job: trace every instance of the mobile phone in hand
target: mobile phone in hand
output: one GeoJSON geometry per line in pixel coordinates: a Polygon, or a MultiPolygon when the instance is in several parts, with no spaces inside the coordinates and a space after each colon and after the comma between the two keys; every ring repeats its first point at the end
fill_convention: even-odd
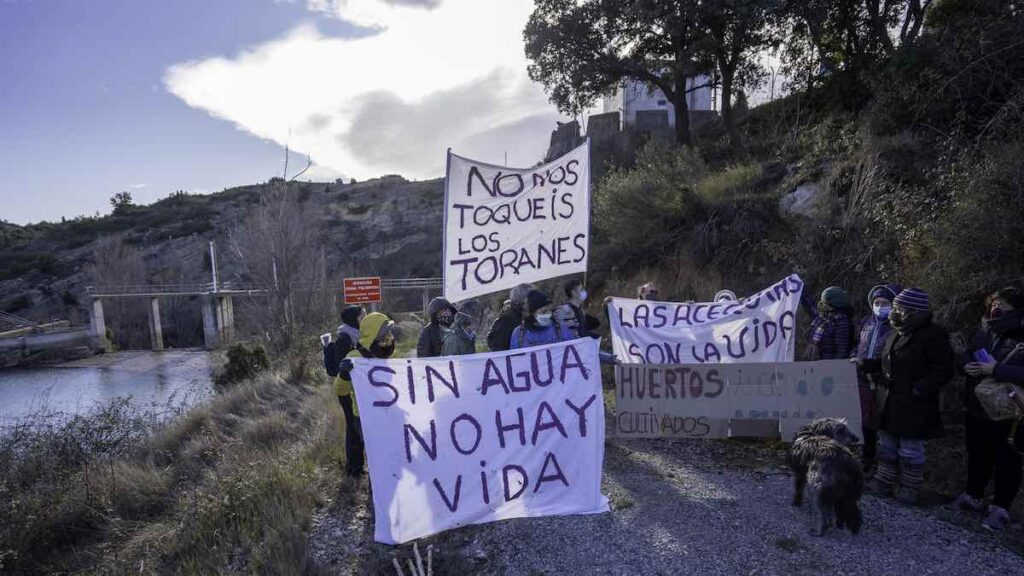
{"type": "Polygon", "coordinates": [[[996,362],[994,360],[986,349],[982,348],[973,352],[973,356],[976,361],[985,364],[990,364],[996,362]]]}

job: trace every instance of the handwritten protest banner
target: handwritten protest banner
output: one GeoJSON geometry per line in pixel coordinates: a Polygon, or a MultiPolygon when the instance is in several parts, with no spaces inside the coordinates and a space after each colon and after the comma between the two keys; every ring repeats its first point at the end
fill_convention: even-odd
{"type": "Polygon", "coordinates": [[[600,492],[605,430],[604,411],[597,341],[587,338],[558,344],[500,353],[429,359],[378,360],[357,359],[352,373],[365,441],[375,510],[375,540],[389,544],[402,543],[455,527],[520,517],[608,512],[608,501],[600,492]]]}
{"type": "Polygon", "coordinates": [[[817,418],[827,416],[845,418],[851,430],[859,436],[861,428],[861,415],[855,367],[845,359],[815,362],[714,365],[661,365],[639,364],[624,365],[616,368],[616,410],[613,429],[616,436],[639,438],[669,437],[720,438],[731,436],[779,436],[789,441],[799,427],[817,418]]]}
{"type": "Polygon", "coordinates": [[[619,298],[613,298],[609,305],[609,315],[614,353],[625,363],[668,364],[718,364],[764,362],[790,362],[794,360],[796,329],[796,314],[804,284],[795,274],[741,301],[704,303],[671,303],[619,298]]]}
{"type": "Polygon", "coordinates": [[[517,285],[586,271],[589,251],[590,193],[590,167],[589,142],[550,163],[530,169],[512,169],[480,163],[449,153],[445,188],[444,297],[455,302],[507,289],[517,285]]]}

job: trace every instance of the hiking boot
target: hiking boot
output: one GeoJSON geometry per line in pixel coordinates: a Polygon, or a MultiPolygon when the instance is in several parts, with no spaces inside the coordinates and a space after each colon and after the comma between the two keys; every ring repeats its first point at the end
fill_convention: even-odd
{"type": "Polygon", "coordinates": [[[904,459],[901,461],[900,480],[900,486],[896,496],[897,501],[909,505],[917,505],[919,488],[923,482],[924,465],[912,463],[904,459]]]}
{"type": "Polygon", "coordinates": [[[986,508],[984,504],[981,500],[974,498],[963,492],[954,502],[954,506],[963,512],[974,513],[979,513],[985,511],[986,508]]]}
{"type": "Polygon", "coordinates": [[[879,460],[873,476],[864,489],[869,493],[881,497],[886,497],[891,496],[894,484],[898,474],[897,466],[895,462],[890,462],[883,460],[879,460]]]}
{"type": "Polygon", "coordinates": [[[1011,522],[1007,510],[998,506],[992,505],[988,507],[988,516],[982,521],[982,525],[986,528],[995,531],[1002,531],[1008,528],[1011,522]]]}

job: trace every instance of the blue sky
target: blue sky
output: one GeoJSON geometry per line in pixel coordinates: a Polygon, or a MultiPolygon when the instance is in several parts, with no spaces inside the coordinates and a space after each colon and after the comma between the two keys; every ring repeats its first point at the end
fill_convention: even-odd
{"type": "Polygon", "coordinates": [[[312,179],[365,178],[391,172],[421,178],[443,176],[445,147],[495,162],[509,149],[514,164],[532,165],[543,151],[557,115],[538,87],[526,81],[520,31],[532,2],[521,0],[0,0],[0,175],[0,219],[20,223],[109,212],[109,196],[126,189],[141,203],[151,202],[179,189],[202,193],[265,180],[281,172],[284,144],[315,159],[312,179]],[[499,28],[468,35],[453,33],[489,13],[503,17],[499,28]]]}

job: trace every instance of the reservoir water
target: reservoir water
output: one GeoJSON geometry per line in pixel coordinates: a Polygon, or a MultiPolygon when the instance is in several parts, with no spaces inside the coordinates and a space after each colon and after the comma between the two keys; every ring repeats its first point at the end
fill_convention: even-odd
{"type": "Polygon", "coordinates": [[[0,426],[10,425],[25,417],[44,411],[78,414],[119,397],[129,398],[131,404],[141,409],[152,409],[159,412],[166,408],[193,405],[206,399],[213,391],[213,358],[202,350],[170,350],[165,352],[133,351],[109,353],[82,360],[51,366],[0,370],[0,426]]]}

